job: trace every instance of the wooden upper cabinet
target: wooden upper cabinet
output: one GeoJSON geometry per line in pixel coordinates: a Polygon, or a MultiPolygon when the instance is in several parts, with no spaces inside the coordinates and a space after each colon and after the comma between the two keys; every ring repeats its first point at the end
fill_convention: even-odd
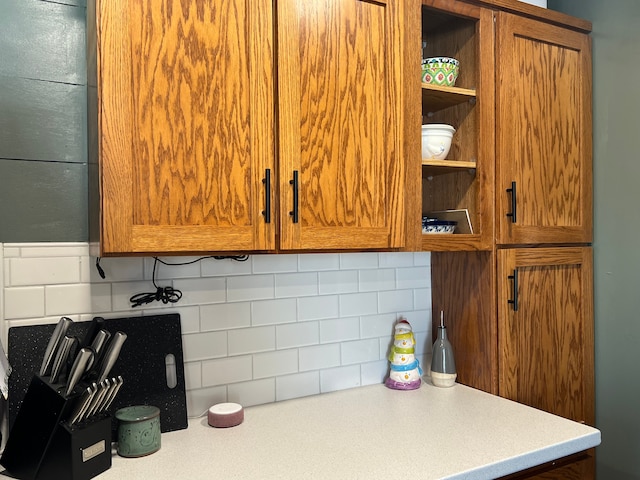
{"type": "Polygon", "coordinates": [[[275,249],[275,222],[266,223],[262,214],[265,202],[265,190],[262,180],[267,169],[275,170],[274,56],[272,4],[270,0],[213,2],[199,1],[155,0],[142,2],[97,0],[98,107],[102,205],[101,248],[106,254],[251,250],[275,249]]]}
{"type": "Polygon", "coordinates": [[[573,420],[594,424],[594,385],[593,274],[592,249],[588,247],[559,247],[555,248],[524,248],[498,250],[498,320],[500,367],[499,395],[573,420]]]}
{"type": "Polygon", "coordinates": [[[279,177],[281,231],[280,248],[284,250],[362,248],[391,248],[404,246],[404,194],[403,117],[402,85],[403,79],[403,0],[283,0],[277,2],[278,46],[279,177]]]}
{"type": "Polygon", "coordinates": [[[401,0],[329,0],[317,1],[227,0],[223,2],[162,0],[130,1],[95,0],[97,55],[98,138],[101,191],[101,251],[102,255],[298,250],[399,248],[405,245],[403,129],[403,5],[401,0]]]}
{"type": "Polygon", "coordinates": [[[496,217],[497,243],[504,244],[557,243],[587,243],[592,241],[592,146],[591,97],[591,45],[589,35],[499,11],[497,20],[496,62],[497,66],[496,171],[496,217]]]}

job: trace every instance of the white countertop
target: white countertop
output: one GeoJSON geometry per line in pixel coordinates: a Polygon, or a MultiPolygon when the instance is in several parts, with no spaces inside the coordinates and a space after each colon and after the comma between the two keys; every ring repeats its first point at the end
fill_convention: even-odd
{"type": "Polygon", "coordinates": [[[425,382],[418,390],[399,391],[376,385],[246,408],[244,422],[238,426],[224,429],[210,428],[205,417],[189,421],[188,429],[162,434],[160,451],[146,457],[129,459],[114,455],[112,468],[95,478],[100,480],[117,479],[244,479],[381,479],[400,478],[441,479],[492,479],[593,447],[600,443],[600,432],[596,429],[458,384],[450,388],[437,388],[425,382]]]}

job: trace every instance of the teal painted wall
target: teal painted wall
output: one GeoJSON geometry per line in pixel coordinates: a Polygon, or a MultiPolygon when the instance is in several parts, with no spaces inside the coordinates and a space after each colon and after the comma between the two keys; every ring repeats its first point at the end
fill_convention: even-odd
{"type": "Polygon", "coordinates": [[[86,0],[1,0],[0,5],[0,242],[71,241],[87,241],[88,170],[87,161],[85,28],[86,0]]]}
{"type": "Polygon", "coordinates": [[[596,388],[596,425],[602,432],[602,444],[597,449],[597,471],[599,480],[640,480],[640,207],[640,137],[639,133],[640,95],[640,2],[634,0],[548,0],[550,8],[592,21],[593,63],[594,92],[593,96],[594,130],[594,256],[596,388]]]}

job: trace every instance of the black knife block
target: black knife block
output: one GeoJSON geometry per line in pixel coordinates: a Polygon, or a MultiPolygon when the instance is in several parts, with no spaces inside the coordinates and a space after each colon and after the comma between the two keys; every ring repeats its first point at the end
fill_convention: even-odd
{"type": "Polygon", "coordinates": [[[70,426],[67,421],[76,405],[79,395],[66,397],[36,374],[32,379],[6,443],[0,462],[13,477],[23,480],[88,480],[110,468],[112,460],[111,438],[112,422],[110,415],[105,414],[87,423],[70,426]]]}

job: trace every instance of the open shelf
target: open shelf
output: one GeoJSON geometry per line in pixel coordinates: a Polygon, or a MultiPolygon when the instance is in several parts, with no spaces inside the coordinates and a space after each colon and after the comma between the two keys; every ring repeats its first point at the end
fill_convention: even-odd
{"type": "Polygon", "coordinates": [[[452,173],[461,171],[462,170],[476,170],[476,162],[449,160],[426,159],[422,159],[422,174],[423,178],[452,173]]]}
{"type": "Polygon", "coordinates": [[[472,89],[468,89],[456,87],[441,86],[422,83],[422,96],[423,112],[435,112],[463,103],[470,102],[475,102],[476,96],[476,91],[472,89]]]}

